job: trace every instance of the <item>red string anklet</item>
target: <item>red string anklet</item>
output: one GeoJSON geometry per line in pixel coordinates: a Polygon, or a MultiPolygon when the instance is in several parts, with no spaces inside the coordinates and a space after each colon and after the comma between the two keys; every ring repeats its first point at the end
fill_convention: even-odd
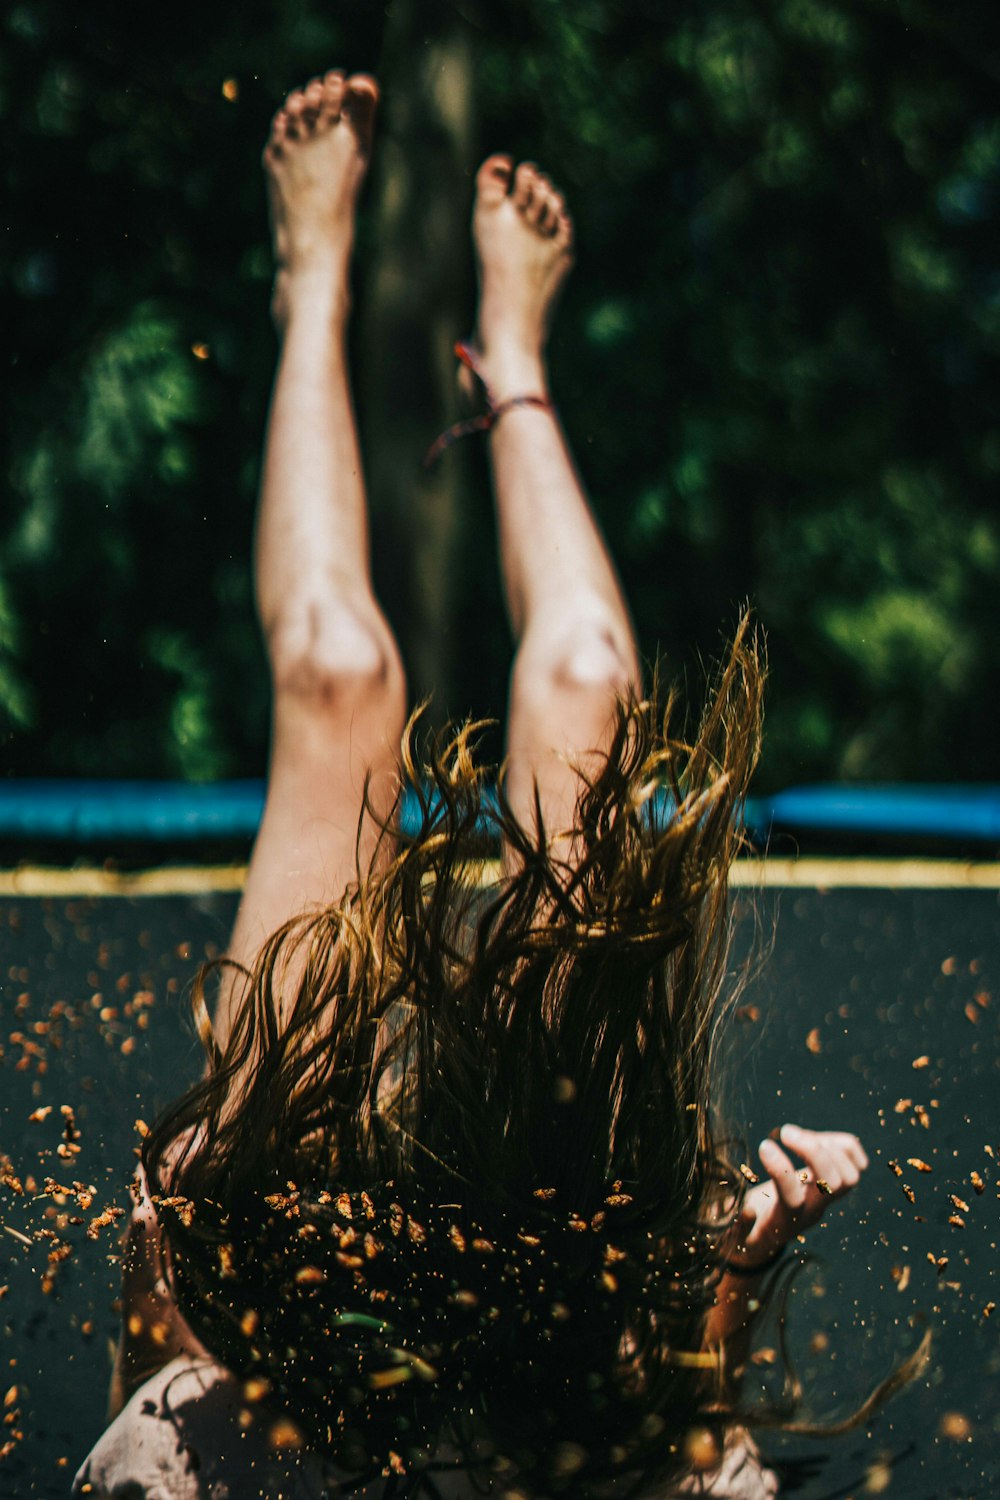
{"type": "Polygon", "coordinates": [[[531,406],[546,410],[554,410],[553,403],[546,397],[530,394],[516,396],[497,402],[486,381],[476,352],[469,342],[461,341],[455,344],[455,356],[474,376],[481,390],[486,408],[486,412],[452,425],[434,441],[424,458],[424,467],[431,467],[444,451],[461,438],[477,433],[490,431],[502,415],[515,408],[531,406]]]}

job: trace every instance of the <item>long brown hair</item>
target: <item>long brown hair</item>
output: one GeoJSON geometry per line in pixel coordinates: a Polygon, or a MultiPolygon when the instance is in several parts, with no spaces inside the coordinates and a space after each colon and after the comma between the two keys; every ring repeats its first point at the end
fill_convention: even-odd
{"type": "Polygon", "coordinates": [[[740,991],[741,973],[729,973],[728,870],[743,840],[741,809],[760,746],[763,667],[759,637],[743,616],[694,736],[678,731],[676,695],[622,698],[601,768],[581,785],[570,855],[560,858],[540,816],[533,836],[512,816],[501,783],[493,806],[470,723],[433,738],[418,757],[415,715],[403,739],[402,770],[422,801],[419,830],[395,851],[389,818],[374,858],[336,903],[292,920],[271,937],[246,980],[242,1008],[223,1052],[207,1028],[204,975],[195,989],[210,1058],[209,1074],[159,1121],[142,1152],[169,1240],[174,1296],[200,1340],[305,1443],[351,1470],[424,1481],[447,1448],[477,1484],[493,1480],[526,1493],[593,1493],[610,1478],[664,1484],[685,1469],[684,1435],[695,1423],[720,1435],[736,1413],[706,1366],[704,1330],[719,1274],[719,1246],[741,1204],[745,1181],[730,1161],[715,1094],[719,1032],[740,991]],[[505,874],[485,890],[469,876],[485,819],[509,849],[505,874]],[[297,973],[293,996],[280,996],[281,975],[297,973]]]}

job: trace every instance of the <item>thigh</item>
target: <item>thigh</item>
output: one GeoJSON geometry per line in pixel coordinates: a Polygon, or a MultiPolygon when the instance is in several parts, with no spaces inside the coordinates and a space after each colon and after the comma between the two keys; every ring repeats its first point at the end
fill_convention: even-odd
{"type": "MultiPolygon", "coordinates": [[[[370,802],[379,820],[390,815],[398,788],[398,750],[405,717],[405,692],[401,681],[384,681],[367,693],[345,695],[325,705],[293,695],[276,699],[266,803],[227,954],[235,963],[251,969],[267,939],[284,923],[311,908],[336,902],[356,875],[357,861],[365,871],[379,837],[377,823],[366,817],[359,846],[357,838],[367,777],[370,802]]],[[[221,987],[215,1025],[217,1040],[224,1046],[243,985],[231,977],[221,987]]],[[[294,987],[294,974],[287,974],[289,991],[294,987]]]]}

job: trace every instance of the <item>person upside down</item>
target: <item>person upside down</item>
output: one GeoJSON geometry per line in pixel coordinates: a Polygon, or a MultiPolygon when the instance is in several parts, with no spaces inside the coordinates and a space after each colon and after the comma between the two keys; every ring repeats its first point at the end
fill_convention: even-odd
{"type": "Polygon", "coordinates": [[[123,1324],[105,1433],[78,1473],[74,1494],[163,1496],[393,1494],[773,1496],[778,1489],[745,1424],[782,1414],[744,1408],[741,1391],[754,1319],[785,1248],[857,1184],[869,1161],[855,1134],[785,1125],[760,1145],[760,1180],[752,1187],[730,1157],[717,1094],[719,1039],[739,989],[728,974],[727,874],[741,843],[739,814],[761,741],[762,651],[748,617],[742,616],[692,741],[672,731],[673,696],[645,686],[627,604],[552,402],[545,353],[552,312],[573,263],[574,224],[562,194],[537,166],[495,153],[477,171],[472,231],[480,288],[475,334],[462,353],[484,397],[503,585],[515,645],[498,806],[488,800],[470,723],[420,740],[396,642],[372,589],[366,504],[345,350],[356,205],[372,152],[379,89],[372,77],[333,71],[288,95],[263,151],[277,264],[272,310],[281,345],[266,436],[255,544],[256,597],[274,691],[267,801],[226,959],[195,986],[208,1070],[144,1141],[124,1264],[123,1324]],[[484,885],[471,856],[485,814],[502,844],[499,875],[484,885]],[[403,841],[396,820],[404,782],[421,796],[421,827],[403,841]]]}

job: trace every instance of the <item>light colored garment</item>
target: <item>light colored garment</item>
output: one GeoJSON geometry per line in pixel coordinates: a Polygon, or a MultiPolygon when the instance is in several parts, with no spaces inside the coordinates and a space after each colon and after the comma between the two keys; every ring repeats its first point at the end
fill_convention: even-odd
{"type": "MultiPolygon", "coordinates": [[[[93,1449],[74,1478],[73,1500],[253,1500],[324,1500],[335,1495],[344,1476],[310,1452],[271,1451],[265,1420],[243,1430],[238,1419],[243,1402],[238,1381],[214,1361],[177,1357],[139,1388],[93,1449]]],[[[734,1432],[727,1444],[723,1464],[713,1475],[685,1481],[671,1493],[676,1499],[701,1496],[713,1500],[773,1500],[778,1491],[777,1477],[763,1465],[748,1435],[734,1432]]],[[[434,1476],[442,1495],[451,1500],[471,1500],[473,1492],[462,1474],[434,1476]]],[[[380,1478],[348,1493],[360,1500],[380,1500],[385,1481],[380,1478]]]]}
{"type": "MultiPolygon", "coordinates": [[[[179,1356],[140,1387],[96,1444],[75,1477],[72,1495],[93,1500],[323,1500],[330,1491],[323,1463],[313,1454],[269,1449],[266,1422],[243,1430],[238,1419],[243,1405],[239,1382],[215,1362],[179,1356]]],[[[382,1488],[381,1483],[360,1495],[376,1496],[382,1488]]]]}

